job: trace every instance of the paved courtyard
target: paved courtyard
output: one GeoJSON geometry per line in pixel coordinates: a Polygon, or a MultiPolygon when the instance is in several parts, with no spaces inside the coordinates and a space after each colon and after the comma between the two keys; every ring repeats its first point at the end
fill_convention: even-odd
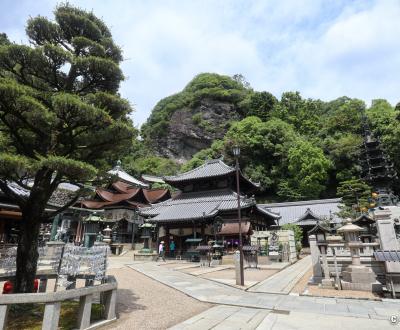
{"type": "Polygon", "coordinates": [[[205,278],[207,271],[193,264],[171,262],[133,262],[131,252],[124,256],[110,258],[109,272],[117,277],[119,285],[118,308],[119,320],[105,329],[202,329],[274,329],[339,329],[343,330],[366,329],[395,329],[389,320],[392,314],[400,318],[400,302],[396,300],[375,301],[362,299],[347,299],[303,296],[287,292],[308,268],[309,259],[306,258],[261,282],[248,291],[205,278]],[[196,277],[190,272],[200,272],[196,277]],[[180,270],[190,269],[189,273],[180,270]]]}

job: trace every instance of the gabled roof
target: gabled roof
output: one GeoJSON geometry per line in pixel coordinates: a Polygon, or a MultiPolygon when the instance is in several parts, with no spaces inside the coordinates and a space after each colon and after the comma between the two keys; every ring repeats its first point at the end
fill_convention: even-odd
{"type": "Polygon", "coordinates": [[[368,216],[369,215],[363,214],[356,219],[352,222],[354,224],[360,226],[365,225],[369,225],[376,222],[375,221],[375,220],[368,216]]]}
{"type": "Polygon", "coordinates": [[[326,232],[324,233],[329,233],[330,231],[330,230],[321,225],[318,221],[317,223],[309,232],[308,230],[308,235],[311,235],[319,231],[326,232]]]}
{"type": "Polygon", "coordinates": [[[316,223],[323,219],[321,217],[313,213],[311,209],[309,208],[307,208],[305,213],[300,217],[298,219],[296,222],[297,224],[302,225],[308,225],[316,223]]]}
{"type": "Polygon", "coordinates": [[[130,183],[131,185],[135,185],[141,187],[148,187],[148,184],[145,183],[137,179],[125,172],[121,166],[121,162],[119,161],[118,161],[116,166],[112,169],[108,171],[109,174],[117,176],[120,180],[127,182],[125,183],[130,183]]]}
{"type": "Polygon", "coordinates": [[[316,225],[316,220],[331,219],[335,223],[340,223],[341,219],[335,214],[340,211],[339,206],[341,199],[336,198],[334,199],[310,200],[306,201],[288,202],[279,203],[261,204],[257,205],[260,207],[281,216],[278,224],[283,225],[289,223],[298,223],[300,225],[316,225]]]}

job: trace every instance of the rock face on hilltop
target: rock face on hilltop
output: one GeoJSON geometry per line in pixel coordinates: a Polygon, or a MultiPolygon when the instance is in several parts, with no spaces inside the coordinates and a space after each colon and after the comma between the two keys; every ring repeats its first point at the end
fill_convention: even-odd
{"type": "Polygon", "coordinates": [[[172,114],[167,131],[166,136],[157,141],[156,150],[163,156],[176,159],[179,163],[191,159],[194,154],[202,149],[210,147],[214,140],[223,138],[231,122],[237,120],[241,119],[235,109],[235,105],[231,103],[218,101],[209,99],[204,99],[199,102],[200,104],[193,109],[186,107],[178,109],[172,114]]]}
{"type": "Polygon", "coordinates": [[[223,138],[231,123],[244,118],[239,103],[247,96],[248,90],[239,82],[229,77],[215,74],[200,74],[189,83],[182,92],[168,97],[160,101],[153,110],[147,122],[142,126],[142,136],[146,144],[160,156],[172,158],[181,163],[187,161],[197,152],[210,146],[214,140],[223,138]]]}

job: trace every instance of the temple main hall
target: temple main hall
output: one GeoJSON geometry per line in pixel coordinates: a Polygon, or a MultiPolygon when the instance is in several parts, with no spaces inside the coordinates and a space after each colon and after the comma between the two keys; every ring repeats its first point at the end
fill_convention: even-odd
{"type": "MultiPolygon", "coordinates": [[[[201,244],[206,244],[217,236],[219,241],[223,242],[225,248],[229,250],[237,247],[239,240],[238,201],[236,190],[236,169],[226,164],[220,159],[206,161],[206,163],[192,170],[173,176],[164,177],[165,182],[181,192],[165,201],[140,209],[140,214],[149,222],[156,225],[159,241],[164,240],[168,251],[169,241],[174,240],[178,253],[183,253],[189,248],[188,239],[201,239],[201,244]],[[220,222],[220,226],[214,225],[220,222]]],[[[249,180],[239,171],[240,191],[239,195],[242,225],[242,232],[244,243],[249,242],[249,237],[253,230],[265,230],[276,223],[280,216],[264,208],[258,206],[253,195],[258,190],[258,186],[249,180]]]]}

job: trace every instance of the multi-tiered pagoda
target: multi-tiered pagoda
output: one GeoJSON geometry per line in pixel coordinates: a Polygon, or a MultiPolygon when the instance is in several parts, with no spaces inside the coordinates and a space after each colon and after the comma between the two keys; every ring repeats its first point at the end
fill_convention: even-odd
{"type": "MultiPolygon", "coordinates": [[[[217,234],[219,239],[224,241],[228,249],[237,246],[239,230],[237,209],[238,205],[236,189],[236,169],[227,165],[221,159],[208,161],[204,164],[190,171],[174,176],[164,177],[165,182],[178,189],[181,193],[174,197],[151,207],[141,209],[140,214],[150,222],[157,225],[159,232],[159,239],[165,241],[167,248],[171,239],[175,240],[177,251],[183,253],[189,247],[184,243],[191,238],[202,239],[202,244],[206,244],[210,240],[214,239],[214,234],[217,234]],[[214,233],[215,222],[223,222],[221,227],[214,233]]],[[[246,179],[240,171],[239,175],[240,191],[240,205],[242,221],[242,234],[246,241],[252,230],[264,230],[273,225],[280,216],[258,206],[253,197],[248,197],[257,190],[259,186],[246,179]]]]}
{"type": "Polygon", "coordinates": [[[378,193],[378,205],[383,206],[394,205],[398,202],[398,198],[393,194],[392,185],[398,178],[397,174],[389,157],[385,152],[378,137],[374,137],[369,128],[366,118],[363,119],[363,128],[364,136],[363,143],[361,147],[362,178],[373,187],[374,191],[378,193]]]}

